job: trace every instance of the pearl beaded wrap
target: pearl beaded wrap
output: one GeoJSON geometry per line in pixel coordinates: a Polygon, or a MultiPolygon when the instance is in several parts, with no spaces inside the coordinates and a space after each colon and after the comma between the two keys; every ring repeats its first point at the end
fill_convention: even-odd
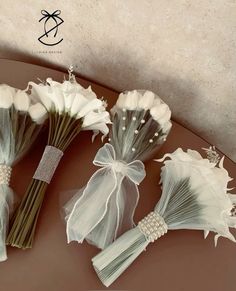
{"type": "Polygon", "coordinates": [[[10,180],[12,169],[10,166],[1,164],[0,167],[0,185],[9,185],[10,181],[10,180]]]}
{"type": "Polygon", "coordinates": [[[149,242],[153,242],[155,241],[162,236],[167,233],[168,228],[167,225],[164,220],[158,213],[154,212],[150,212],[147,216],[138,223],[138,227],[140,231],[144,234],[149,242]]]}

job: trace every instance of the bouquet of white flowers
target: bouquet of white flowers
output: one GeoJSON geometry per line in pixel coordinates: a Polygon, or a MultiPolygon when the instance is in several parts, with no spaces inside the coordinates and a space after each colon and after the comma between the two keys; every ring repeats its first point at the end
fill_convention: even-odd
{"type": "Polygon", "coordinates": [[[82,130],[93,130],[95,135],[100,131],[105,135],[109,132],[106,124],[110,122],[109,113],[105,110],[106,104],[103,100],[98,99],[96,95],[89,87],[86,89],[76,82],[74,75],[69,70],[69,80],[64,80],[64,82],[60,83],[48,78],[45,84],[37,84],[33,82],[28,82],[31,89],[31,96],[36,100],[40,100],[47,110],[49,117],[49,125],[48,142],[41,160],[30,184],[11,222],[11,226],[7,241],[9,245],[24,249],[32,247],[37,221],[47,187],[50,182],[65,151],[82,130]]]}
{"type": "Polygon", "coordinates": [[[111,109],[112,125],[109,141],[97,153],[93,163],[100,168],[93,175],[88,182],[83,188],[78,190],[71,200],[64,207],[66,215],[66,229],[68,242],[75,240],[82,244],[84,239],[102,249],[109,245],[117,236],[134,226],[133,216],[139,199],[139,193],[137,185],[145,178],[145,169],[143,164],[164,142],[171,128],[171,113],[169,107],[156,95],[152,92],[148,91],[138,91],[134,90],[120,94],[115,106],[111,109]]]}
{"type": "Polygon", "coordinates": [[[12,168],[23,156],[28,151],[38,135],[47,116],[47,112],[41,103],[35,103],[25,91],[19,90],[4,84],[0,85],[0,261],[6,260],[7,256],[5,243],[9,217],[12,213],[15,199],[14,198],[14,194],[12,190],[9,186],[12,168]]]}
{"type": "MultiPolygon", "coordinates": [[[[235,242],[235,237],[229,232],[229,227],[236,227],[235,205],[236,201],[236,195],[228,194],[227,184],[231,179],[223,166],[223,157],[219,163],[215,160],[203,159],[198,152],[191,150],[185,152],[180,148],[173,153],[165,155],[162,160],[165,160],[163,168],[161,173],[162,195],[153,212],[152,212],[138,223],[137,227],[125,233],[106,249],[92,259],[93,265],[99,277],[105,286],[108,286],[114,282],[147,247],[150,243],[155,241],[165,234],[170,230],[187,229],[204,230],[206,236],[210,230],[216,233],[215,240],[215,246],[219,237],[222,236],[235,242]],[[170,160],[165,159],[169,156],[170,160]]],[[[208,156],[215,158],[215,155],[208,151],[208,156]]]]}

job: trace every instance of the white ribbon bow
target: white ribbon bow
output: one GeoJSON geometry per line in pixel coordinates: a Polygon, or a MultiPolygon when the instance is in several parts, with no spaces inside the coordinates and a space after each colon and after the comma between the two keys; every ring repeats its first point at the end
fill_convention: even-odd
{"type": "Polygon", "coordinates": [[[67,214],[66,218],[67,222],[67,236],[68,242],[75,241],[82,243],[85,238],[91,243],[102,249],[108,245],[119,235],[134,226],[133,215],[139,199],[139,193],[137,185],[143,180],[146,174],[143,163],[139,160],[132,161],[130,164],[123,161],[116,160],[116,154],[114,148],[111,144],[105,144],[97,153],[93,162],[97,166],[102,167],[94,173],[85,187],[80,190],[67,204],[65,208],[67,214]]]}

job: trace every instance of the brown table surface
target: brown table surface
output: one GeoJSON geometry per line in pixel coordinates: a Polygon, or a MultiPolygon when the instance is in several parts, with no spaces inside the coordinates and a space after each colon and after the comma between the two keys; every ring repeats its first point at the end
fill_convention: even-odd
{"type": "MultiPolygon", "coordinates": [[[[67,244],[66,239],[65,226],[60,215],[60,192],[70,189],[82,188],[96,168],[91,164],[97,150],[102,144],[99,137],[92,145],[90,132],[83,132],[71,146],[65,155],[47,192],[39,221],[33,249],[25,251],[8,247],[9,260],[0,264],[0,291],[67,291],[102,290],[106,289],[100,282],[91,265],[91,258],[99,252],[96,248],[85,243],[81,245],[75,243],[67,244]]],[[[108,290],[149,290],[172,291],[236,291],[236,246],[231,242],[225,239],[220,239],[217,248],[215,248],[212,234],[204,241],[202,231],[189,231],[170,231],[165,237],[149,247],[133,264],[108,290]]],[[[63,81],[64,73],[35,65],[9,60],[0,60],[0,83],[4,83],[24,89],[29,80],[35,81],[39,78],[43,80],[49,77],[59,81],[63,81]]],[[[140,200],[135,216],[136,222],[153,209],[160,195],[159,180],[160,164],[151,160],[146,163],[147,176],[140,186],[140,200]]],[[[46,133],[43,133],[32,150],[13,170],[12,187],[18,195],[22,196],[30,180],[39,161],[45,145],[46,133]]],[[[180,146],[185,149],[190,148],[199,150],[203,147],[209,147],[208,143],[187,129],[175,122],[172,131],[162,149],[156,154],[156,158],[162,157],[164,153],[173,151],[180,146]]],[[[99,97],[104,96],[112,107],[117,97],[116,92],[79,78],[80,83],[85,86],[90,85],[99,97]]],[[[230,173],[231,177],[236,178],[236,164],[226,157],[225,164],[230,173]]],[[[235,180],[230,185],[235,187],[235,180]]]]}

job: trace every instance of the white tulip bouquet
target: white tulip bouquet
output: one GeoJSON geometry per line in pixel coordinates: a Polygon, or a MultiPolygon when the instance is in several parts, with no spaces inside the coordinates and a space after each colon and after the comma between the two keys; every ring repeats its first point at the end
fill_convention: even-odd
{"type": "Polygon", "coordinates": [[[9,245],[24,249],[32,247],[37,221],[43,201],[46,190],[65,151],[82,130],[93,130],[95,135],[100,131],[105,135],[109,132],[106,124],[110,122],[109,113],[105,110],[106,104],[103,100],[98,99],[96,95],[89,87],[86,89],[76,82],[74,75],[69,70],[69,80],[64,80],[64,82],[60,83],[48,78],[45,84],[37,84],[33,82],[28,82],[31,89],[31,95],[35,100],[39,100],[46,107],[49,117],[49,127],[48,142],[41,160],[25,195],[11,222],[11,226],[7,241],[9,245]]]}
{"type": "Polygon", "coordinates": [[[42,103],[34,102],[26,92],[1,83],[0,88],[0,261],[6,260],[7,256],[5,243],[9,221],[9,217],[12,213],[15,202],[15,199],[13,191],[9,186],[12,168],[26,153],[30,148],[38,135],[47,116],[47,113],[42,103]]]}
{"type": "Polygon", "coordinates": [[[139,199],[139,191],[137,186],[145,178],[145,169],[143,163],[163,144],[171,128],[171,113],[169,107],[156,95],[152,92],[148,91],[138,91],[134,90],[120,94],[115,106],[111,109],[112,121],[112,127],[109,140],[97,153],[93,162],[96,166],[100,167],[92,176],[88,182],[83,188],[78,190],[72,198],[64,207],[65,213],[67,238],[68,242],[77,241],[81,244],[85,238],[90,243],[102,249],[108,246],[115,238],[134,226],[133,216],[139,199]]]}
{"type": "Polygon", "coordinates": [[[215,153],[208,150],[208,157],[215,159],[211,160],[205,159],[197,152],[192,150],[185,152],[180,148],[173,153],[165,155],[161,161],[165,160],[161,173],[162,195],[153,212],[152,212],[138,223],[137,227],[125,233],[106,249],[92,259],[93,265],[99,277],[105,286],[111,285],[131,264],[147,247],[150,243],[155,241],[165,234],[170,230],[186,229],[203,230],[206,238],[209,231],[215,232],[215,246],[219,237],[222,236],[236,242],[235,238],[229,230],[229,227],[236,227],[235,205],[236,201],[236,195],[227,193],[227,187],[228,183],[231,179],[223,165],[223,157],[218,164],[215,153]],[[166,160],[169,156],[170,160],[166,160]]]}

